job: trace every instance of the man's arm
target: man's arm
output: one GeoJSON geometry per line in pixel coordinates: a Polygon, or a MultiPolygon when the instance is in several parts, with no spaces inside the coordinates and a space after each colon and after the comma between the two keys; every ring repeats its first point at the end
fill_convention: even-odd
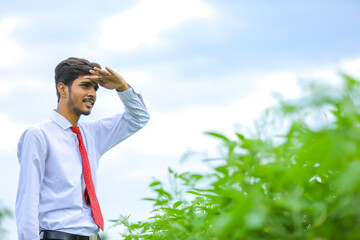
{"type": "Polygon", "coordinates": [[[141,95],[137,94],[126,82],[121,76],[106,66],[106,70],[95,68],[89,72],[93,75],[85,77],[97,83],[101,86],[108,89],[116,89],[119,96],[125,107],[125,112],[110,118],[103,119],[90,127],[96,132],[97,147],[101,156],[105,152],[137,131],[146,125],[150,117],[142,98],[141,95]]]}
{"type": "Polygon", "coordinates": [[[42,139],[38,130],[34,128],[30,128],[24,132],[20,139],[18,146],[18,158],[20,165],[20,171],[17,196],[16,201],[16,206],[15,210],[18,233],[19,240],[35,239],[39,239],[39,221],[38,217],[39,197],[40,189],[45,170],[46,144],[42,139]]]}
{"type": "Polygon", "coordinates": [[[99,153],[101,155],[114,146],[133,134],[146,125],[150,117],[141,96],[134,91],[127,83],[122,76],[118,74],[114,71],[107,67],[103,70],[95,67],[94,70],[89,70],[92,75],[83,77],[89,79],[103,87],[109,89],[116,89],[119,96],[125,107],[125,112],[112,117],[103,119],[93,124],[87,124],[87,125],[95,135],[97,143],[96,146],[99,153]]]}
{"type": "Polygon", "coordinates": [[[99,121],[94,123],[96,140],[96,144],[99,154],[101,155],[142,128],[146,125],[150,117],[140,95],[136,94],[132,88],[130,88],[123,92],[118,92],[118,94],[123,103],[125,107],[125,111],[121,114],[116,115],[112,117],[102,119],[99,121]]]}

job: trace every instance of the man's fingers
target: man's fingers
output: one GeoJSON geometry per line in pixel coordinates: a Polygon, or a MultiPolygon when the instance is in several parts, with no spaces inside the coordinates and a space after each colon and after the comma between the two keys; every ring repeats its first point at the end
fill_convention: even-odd
{"type": "Polygon", "coordinates": [[[102,76],[94,75],[87,75],[83,77],[86,79],[95,80],[96,80],[100,78],[102,76]]]}
{"type": "Polygon", "coordinates": [[[93,75],[89,76],[84,76],[84,78],[88,79],[97,84],[98,84],[103,87],[107,82],[109,82],[106,78],[106,77],[99,75],[101,76],[97,75],[93,75]]]}
{"type": "Polygon", "coordinates": [[[107,76],[111,75],[110,73],[105,70],[99,69],[101,68],[93,67],[95,68],[89,71],[89,72],[94,75],[103,76],[107,76]]]}
{"type": "Polygon", "coordinates": [[[111,88],[114,84],[114,86],[120,85],[122,81],[124,81],[121,76],[114,71],[108,67],[107,67],[103,70],[99,68],[95,67],[89,71],[90,75],[83,76],[87,79],[88,79],[101,86],[109,89],[113,89],[111,88]]]}
{"type": "Polygon", "coordinates": [[[100,75],[100,69],[95,67],[96,68],[94,68],[88,71],[92,74],[95,75],[100,75]]]}
{"type": "Polygon", "coordinates": [[[102,78],[104,77],[97,75],[92,75],[88,76],[84,76],[85,79],[88,79],[96,83],[98,83],[102,82],[102,78]]]}
{"type": "Polygon", "coordinates": [[[106,70],[103,70],[99,68],[95,67],[93,67],[95,68],[89,71],[89,72],[94,75],[102,76],[106,76],[117,75],[117,73],[113,70],[108,67],[105,67],[106,70]]]}
{"type": "Polygon", "coordinates": [[[100,79],[91,79],[92,82],[101,86],[102,86],[106,83],[104,82],[100,79]]]}
{"type": "Polygon", "coordinates": [[[116,72],[109,68],[110,67],[105,67],[106,70],[113,75],[116,75],[116,72]]]}

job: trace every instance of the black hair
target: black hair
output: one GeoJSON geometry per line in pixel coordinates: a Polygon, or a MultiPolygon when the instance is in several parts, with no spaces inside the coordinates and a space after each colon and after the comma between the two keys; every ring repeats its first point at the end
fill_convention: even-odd
{"type": "Polygon", "coordinates": [[[57,88],[57,85],[61,82],[68,86],[70,91],[71,87],[71,86],[74,80],[81,76],[87,75],[91,73],[89,71],[93,69],[94,67],[101,68],[101,66],[97,63],[92,63],[85,59],[71,57],[62,61],[56,66],[55,71],[55,79],[57,98],[58,96],[58,103],[60,98],[60,94],[57,88]]]}

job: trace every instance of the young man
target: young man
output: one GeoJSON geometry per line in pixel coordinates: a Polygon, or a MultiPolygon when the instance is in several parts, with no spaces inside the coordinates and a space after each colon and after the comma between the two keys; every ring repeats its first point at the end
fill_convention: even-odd
{"type": "Polygon", "coordinates": [[[57,109],[52,112],[50,119],[26,130],[21,137],[18,146],[18,158],[20,165],[20,173],[18,190],[16,202],[16,217],[19,240],[60,239],[68,240],[93,239],[100,239],[98,235],[99,228],[103,230],[104,222],[96,193],[97,171],[100,157],[107,151],[146,125],[149,119],[149,115],[142,99],[125,81],[121,76],[109,68],[101,69],[99,64],[90,62],[84,59],[74,58],[68,58],[58,64],[55,70],[55,78],[58,101],[57,109]],[[125,106],[125,112],[96,122],[79,123],[80,116],[90,114],[96,100],[96,91],[99,85],[108,89],[116,89],[118,95],[125,106]]]}

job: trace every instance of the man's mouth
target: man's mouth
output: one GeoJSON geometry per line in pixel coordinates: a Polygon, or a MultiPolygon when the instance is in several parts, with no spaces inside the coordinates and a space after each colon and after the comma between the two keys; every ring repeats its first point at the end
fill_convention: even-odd
{"type": "Polygon", "coordinates": [[[95,102],[95,100],[93,99],[84,99],[83,102],[86,103],[87,106],[89,107],[93,107],[93,106],[95,102]]]}

